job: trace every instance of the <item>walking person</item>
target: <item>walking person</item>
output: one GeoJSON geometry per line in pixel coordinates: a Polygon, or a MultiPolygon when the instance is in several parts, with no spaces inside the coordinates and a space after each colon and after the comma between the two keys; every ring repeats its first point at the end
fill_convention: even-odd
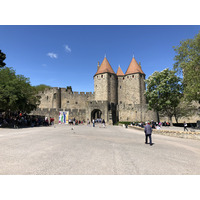
{"type": "Polygon", "coordinates": [[[91,125],[90,124],[90,122],[88,118],[87,120],[87,126],[91,125]]]}
{"type": "Polygon", "coordinates": [[[75,125],[76,121],[75,116],[73,120],[73,125],[75,125]]]}
{"type": "Polygon", "coordinates": [[[93,121],[93,127],[95,127],[95,120],[93,119],[92,123],[93,121]]]}
{"type": "Polygon", "coordinates": [[[184,120],[184,131],[187,130],[188,132],[187,126],[187,122],[186,124],[184,120]]]}
{"type": "Polygon", "coordinates": [[[104,128],[105,128],[105,120],[103,119],[102,123],[104,128]]]}
{"type": "Polygon", "coordinates": [[[150,145],[152,146],[153,145],[151,136],[152,132],[152,126],[151,128],[150,123],[147,123],[144,129],[145,135],[145,144],[148,144],[148,137],[150,141],[150,145]]]}

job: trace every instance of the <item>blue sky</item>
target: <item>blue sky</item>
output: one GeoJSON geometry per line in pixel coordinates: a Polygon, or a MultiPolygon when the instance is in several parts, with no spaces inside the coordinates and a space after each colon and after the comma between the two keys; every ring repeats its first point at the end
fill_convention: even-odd
{"type": "Polygon", "coordinates": [[[155,71],[160,71],[166,68],[173,68],[175,52],[172,47],[179,45],[182,40],[193,38],[200,30],[200,26],[156,26],[147,25],[139,26],[135,25],[129,26],[71,26],[67,25],[59,26],[8,26],[0,25],[0,49],[5,53],[7,57],[5,61],[8,67],[13,67],[17,74],[22,74],[30,79],[31,85],[46,84],[55,87],[61,87],[72,86],[73,91],[93,92],[93,76],[97,70],[97,65],[98,61],[102,62],[104,58],[105,54],[114,71],[116,72],[119,64],[125,74],[133,55],[137,62],[141,62],[142,68],[147,78],[155,71]]]}

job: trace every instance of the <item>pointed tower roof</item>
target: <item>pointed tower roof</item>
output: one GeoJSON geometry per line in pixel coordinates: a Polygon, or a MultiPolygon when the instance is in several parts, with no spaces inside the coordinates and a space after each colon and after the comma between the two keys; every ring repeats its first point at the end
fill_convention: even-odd
{"type": "Polygon", "coordinates": [[[110,73],[115,74],[115,72],[113,70],[106,57],[104,57],[104,59],[97,71],[95,75],[105,73],[110,73]]]}
{"type": "Polygon", "coordinates": [[[121,68],[120,67],[119,65],[116,75],[119,76],[124,76],[124,74],[121,68]]]}
{"type": "Polygon", "coordinates": [[[139,73],[144,74],[144,73],[141,68],[138,64],[134,57],[133,57],[130,64],[129,65],[129,66],[125,74],[126,75],[135,73],[139,73]]]}

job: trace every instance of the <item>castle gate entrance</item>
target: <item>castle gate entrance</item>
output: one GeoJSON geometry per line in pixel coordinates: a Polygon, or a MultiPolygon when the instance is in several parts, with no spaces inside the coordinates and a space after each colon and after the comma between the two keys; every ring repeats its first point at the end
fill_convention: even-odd
{"type": "Polygon", "coordinates": [[[94,120],[98,119],[101,119],[102,117],[102,111],[98,109],[94,109],[91,113],[91,120],[96,119],[94,120]]]}

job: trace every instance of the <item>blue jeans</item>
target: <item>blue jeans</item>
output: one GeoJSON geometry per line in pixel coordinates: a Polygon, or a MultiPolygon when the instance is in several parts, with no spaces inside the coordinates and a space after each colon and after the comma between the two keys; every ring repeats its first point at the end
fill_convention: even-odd
{"type": "Polygon", "coordinates": [[[149,136],[150,144],[152,144],[152,141],[151,134],[147,134],[149,135],[144,135],[146,136],[145,139],[145,143],[148,143],[148,138],[149,136]]]}

